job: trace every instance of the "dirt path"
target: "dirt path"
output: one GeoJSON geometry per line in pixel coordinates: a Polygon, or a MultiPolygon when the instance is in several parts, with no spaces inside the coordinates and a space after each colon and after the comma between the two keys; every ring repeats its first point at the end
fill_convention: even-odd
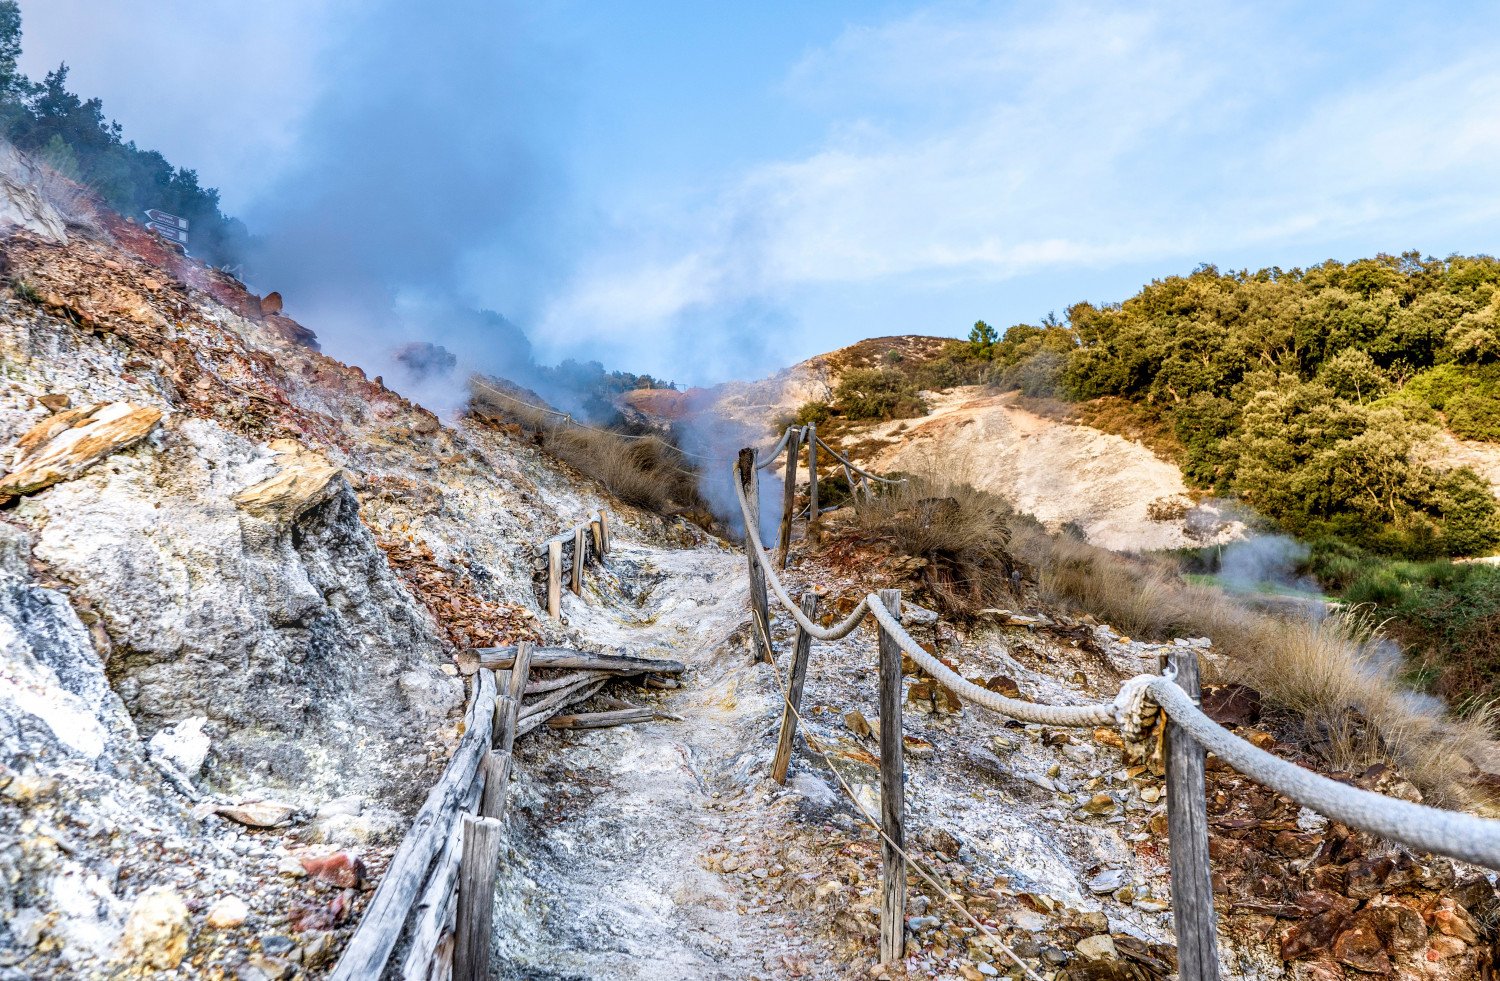
{"type": "Polygon", "coordinates": [[[754,839],[770,830],[771,817],[746,788],[758,779],[754,746],[775,706],[753,681],[742,637],[733,636],[743,620],[743,557],[716,547],[674,551],[621,546],[610,560],[616,583],[603,578],[581,601],[570,598],[565,614],[586,641],[646,656],[671,656],[691,665],[686,688],[654,698],[643,691],[621,693],[682,719],[585,733],[544,733],[522,743],[510,858],[497,917],[502,979],[660,979],[765,977],[774,972],[773,961],[806,942],[786,937],[786,924],[727,879],[703,868],[706,851],[754,839]]]}

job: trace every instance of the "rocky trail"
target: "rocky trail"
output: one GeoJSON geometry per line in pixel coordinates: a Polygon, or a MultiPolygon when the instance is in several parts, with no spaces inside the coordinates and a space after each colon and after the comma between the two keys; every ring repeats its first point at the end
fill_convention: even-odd
{"type": "MultiPolygon", "coordinates": [[[[702,857],[717,848],[762,837],[775,819],[758,801],[743,799],[766,762],[745,751],[776,707],[758,685],[737,632],[743,626],[743,558],[716,546],[670,551],[637,545],[622,548],[610,557],[614,574],[567,611],[571,624],[587,639],[643,656],[671,657],[689,664],[691,681],[684,689],[651,695],[626,693],[630,702],[651,704],[663,715],[652,723],[590,732],[546,733],[522,743],[512,830],[513,860],[502,874],[497,922],[500,977],[534,979],[635,978],[748,978],[768,975],[778,956],[802,956],[810,941],[775,911],[741,894],[733,882],[704,868],[702,857]]],[[[747,873],[770,876],[763,867],[747,873]]]]}

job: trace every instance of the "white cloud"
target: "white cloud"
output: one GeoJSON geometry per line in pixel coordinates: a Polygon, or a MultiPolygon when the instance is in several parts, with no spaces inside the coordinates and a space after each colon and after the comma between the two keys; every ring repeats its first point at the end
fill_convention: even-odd
{"type": "Polygon", "coordinates": [[[729,178],[707,202],[667,192],[655,211],[612,214],[610,228],[632,230],[602,241],[548,312],[547,334],[564,340],[578,333],[663,337],[712,319],[715,308],[825,287],[956,284],[982,289],[1030,273],[1156,260],[1182,271],[1217,252],[1333,241],[1366,234],[1385,248],[1404,247],[1422,232],[1432,249],[1452,226],[1476,222],[1500,172],[1500,124],[1492,112],[1500,92],[1500,72],[1476,33],[1455,25],[1447,44],[1422,46],[1404,63],[1368,57],[1354,70],[1330,63],[1314,36],[1299,42],[1295,11],[1161,4],[1142,9],[1079,2],[1038,15],[1030,7],[941,4],[889,23],[856,27],[801,60],[781,87],[785,98],[826,120],[824,144],[799,159],[771,159],[729,178]]]}

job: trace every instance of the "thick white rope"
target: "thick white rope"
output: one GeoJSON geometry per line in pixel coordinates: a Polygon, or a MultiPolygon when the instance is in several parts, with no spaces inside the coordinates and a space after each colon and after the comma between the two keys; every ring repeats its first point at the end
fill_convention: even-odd
{"type": "Polygon", "coordinates": [[[1149,696],[1200,745],[1249,778],[1329,818],[1358,829],[1426,851],[1500,870],[1500,822],[1405,801],[1342,784],[1262,750],[1224,729],[1203,713],[1181,687],[1160,677],[1149,684],[1149,696]]]}
{"type": "Polygon", "coordinates": [[[1075,706],[1038,704],[1008,697],[978,685],[963,678],[924,649],[910,636],[877,595],[871,594],[864,602],[884,631],[895,639],[903,651],[921,668],[941,684],[969,701],[1023,722],[1058,726],[1089,727],[1116,724],[1119,712],[1113,702],[1075,706]]]}
{"type": "Polygon", "coordinates": [[[797,427],[788,427],[783,433],[779,441],[768,451],[756,454],[757,461],[756,465],[757,469],[765,470],[774,466],[785,448],[792,433],[800,431],[797,427]]]}
{"type": "Polygon", "coordinates": [[[1153,702],[1197,742],[1243,775],[1331,819],[1378,836],[1426,851],[1500,870],[1500,821],[1416,804],[1342,784],[1258,748],[1218,725],[1201,710],[1171,676],[1142,675],[1125,682],[1113,703],[1076,706],[1045,705],[1008,698],[963,679],[914,641],[875,593],[867,595],[844,622],[827,631],[808,620],[786,592],[761,546],[738,475],[734,481],[752,547],[768,583],[781,603],[803,629],[819,639],[836,639],[850,633],[869,613],[910,658],[937,681],[972,702],[1024,722],[1064,726],[1121,725],[1127,740],[1138,741],[1150,724],[1153,702]]]}

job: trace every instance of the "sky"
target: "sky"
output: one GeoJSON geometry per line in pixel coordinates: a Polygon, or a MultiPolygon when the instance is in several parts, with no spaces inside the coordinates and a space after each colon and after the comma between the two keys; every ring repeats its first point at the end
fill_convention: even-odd
{"type": "Polygon", "coordinates": [[[1084,301],[1119,302],[1148,281],[1211,263],[1223,268],[1288,267],[1386,252],[1493,253],[1500,206],[1500,6],[1471,4],[845,2],[726,4],[608,0],[445,0],[422,11],[394,0],[22,0],[25,70],[34,77],[66,60],[74,92],[99,97],[130,138],[197,172],[260,239],[251,285],[284,292],[288,312],[314,329],[332,355],[379,368],[405,339],[443,343],[466,365],[502,369],[523,350],[547,361],[573,355],[696,384],[757,375],[865,337],[903,333],[962,335],[980,318],[1003,328],[1084,301]]]}

